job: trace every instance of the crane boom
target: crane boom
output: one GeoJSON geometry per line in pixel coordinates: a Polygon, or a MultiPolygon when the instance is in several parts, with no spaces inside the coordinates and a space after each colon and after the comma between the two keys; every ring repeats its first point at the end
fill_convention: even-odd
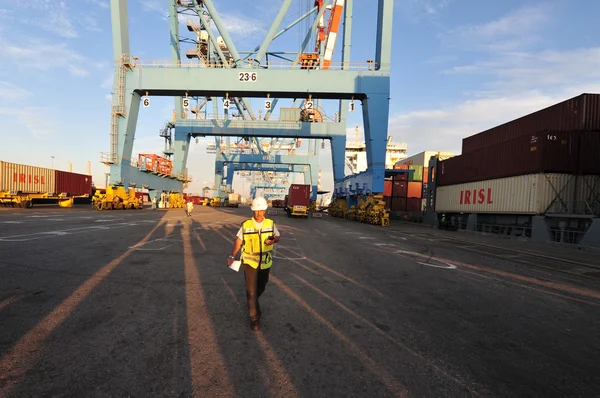
{"type": "Polygon", "coordinates": [[[323,63],[323,69],[329,69],[333,55],[336,40],[340,25],[341,18],[343,13],[343,9],[345,5],[345,0],[336,0],[332,10],[330,14],[329,23],[327,34],[324,58],[323,63]]]}

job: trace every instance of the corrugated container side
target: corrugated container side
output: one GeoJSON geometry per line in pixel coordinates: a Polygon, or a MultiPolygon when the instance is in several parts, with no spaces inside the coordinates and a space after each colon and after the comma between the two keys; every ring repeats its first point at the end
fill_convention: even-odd
{"type": "Polygon", "coordinates": [[[92,176],[56,170],[56,193],[60,194],[64,193],[70,196],[90,195],[92,188],[92,176]]]}
{"type": "Polygon", "coordinates": [[[533,174],[446,186],[437,187],[435,208],[436,212],[471,213],[539,214],[543,214],[563,204],[576,203],[596,197],[600,197],[600,176],[577,177],[570,174],[553,174],[533,174]]]}
{"type": "Polygon", "coordinates": [[[546,130],[561,131],[587,131],[600,130],[600,94],[583,94],[530,114],[463,139],[462,152],[464,154],[520,137],[546,130]]]}
{"type": "Polygon", "coordinates": [[[394,211],[406,211],[406,205],[407,199],[404,197],[392,197],[391,200],[391,210],[394,211]]]}
{"type": "Polygon", "coordinates": [[[394,197],[402,197],[406,198],[407,197],[408,189],[408,185],[409,183],[405,181],[394,181],[392,187],[392,191],[391,196],[394,197]]]}
{"type": "Polygon", "coordinates": [[[414,172],[410,173],[409,172],[408,181],[413,182],[422,182],[423,178],[423,166],[413,165],[409,166],[409,170],[414,170],[412,171],[414,172]]]}
{"type": "Polygon", "coordinates": [[[420,182],[409,182],[408,185],[408,190],[407,197],[410,198],[422,198],[422,183],[420,182]]]}
{"type": "Polygon", "coordinates": [[[391,197],[392,195],[392,181],[386,181],[388,180],[384,181],[384,197],[391,197]]]}
{"type": "Polygon", "coordinates": [[[385,204],[385,208],[387,209],[391,209],[391,204],[392,198],[390,197],[384,197],[385,204]]]}
{"type": "Polygon", "coordinates": [[[418,198],[408,198],[406,204],[406,211],[411,212],[421,212],[422,210],[422,199],[418,198]]]}
{"type": "Polygon", "coordinates": [[[579,137],[579,147],[580,151],[579,156],[579,161],[578,172],[582,174],[600,174],[600,131],[596,132],[589,132],[581,133],[579,137]]]}
{"type": "Polygon", "coordinates": [[[399,173],[401,174],[396,174],[393,178],[394,181],[408,181],[408,173],[399,173]]]}
{"type": "Polygon", "coordinates": [[[577,169],[579,153],[580,132],[547,132],[520,137],[516,139],[451,158],[439,163],[437,184],[441,186],[528,174],[549,172],[558,173],[574,173],[577,169]]]}
{"type": "Polygon", "coordinates": [[[42,193],[55,194],[55,170],[7,162],[0,161],[0,191],[11,191],[27,193],[42,193]]]}
{"type": "Polygon", "coordinates": [[[398,164],[410,166],[411,165],[416,165],[425,166],[429,164],[429,160],[431,156],[437,156],[439,160],[444,160],[454,156],[454,152],[432,151],[425,151],[414,155],[400,160],[396,163],[398,164]]]}
{"type": "Polygon", "coordinates": [[[292,205],[310,206],[310,189],[311,189],[310,185],[300,184],[291,184],[289,189],[288,200],[288,204],[294,206],[292,205]]]}

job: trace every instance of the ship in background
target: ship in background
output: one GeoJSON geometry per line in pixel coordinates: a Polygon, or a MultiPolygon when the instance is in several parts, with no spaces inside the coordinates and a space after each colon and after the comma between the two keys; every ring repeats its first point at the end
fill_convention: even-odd
{"type": "MultiPolygon", "coordinates": [[[[358,142],[358,136],[359,130],[357,125],[356,130],[356,140],[354,143],[346,142],[345,161],[347,166],[351,174],[356,174],[361,172],[367,170],[366,144],[358,142]]],[[[386,147],[386,156],[385,165],[386,169],[393,169],[395,163],[407,157],[407,144],[403,142],[399,143],[392,143],[392,137],[389,135],[386,147]]]]}

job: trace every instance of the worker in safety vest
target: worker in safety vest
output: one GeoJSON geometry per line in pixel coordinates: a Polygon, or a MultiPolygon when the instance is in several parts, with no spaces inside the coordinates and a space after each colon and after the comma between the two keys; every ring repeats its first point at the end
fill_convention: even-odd
{"type": "Polygon", "coordinates": [[[246,292],[252,331],[259,331],[261,311],[258,299],[265,290],[269,278],[269,274],[272,263],[272,256],[273,244],[280,241],[280,234],[272,220],[264,217],[268,206],[267,201],[262,197],[256,197],[253,201],[251,207],[254,214],[252,218],[243,222],[228,260],[228,265],[232,264],[238,252],[242,247],[241,260],[244,268],[246,292]]]}
{"type": "Polygon", "coordinates": [[[187,216],[190,217],[191,217],[193,208],[193,203],[191,200],[187,202],[187,216]]]}

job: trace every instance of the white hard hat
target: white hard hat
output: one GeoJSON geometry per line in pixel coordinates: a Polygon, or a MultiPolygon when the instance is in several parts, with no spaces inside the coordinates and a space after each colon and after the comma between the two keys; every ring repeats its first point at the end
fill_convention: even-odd
{"type": "Polygon", "coordinates": [[[262,197],[257,197],[252,201],[251,210],[254,211],[267,210],[268,206],[267,201],[262,197]]]}

